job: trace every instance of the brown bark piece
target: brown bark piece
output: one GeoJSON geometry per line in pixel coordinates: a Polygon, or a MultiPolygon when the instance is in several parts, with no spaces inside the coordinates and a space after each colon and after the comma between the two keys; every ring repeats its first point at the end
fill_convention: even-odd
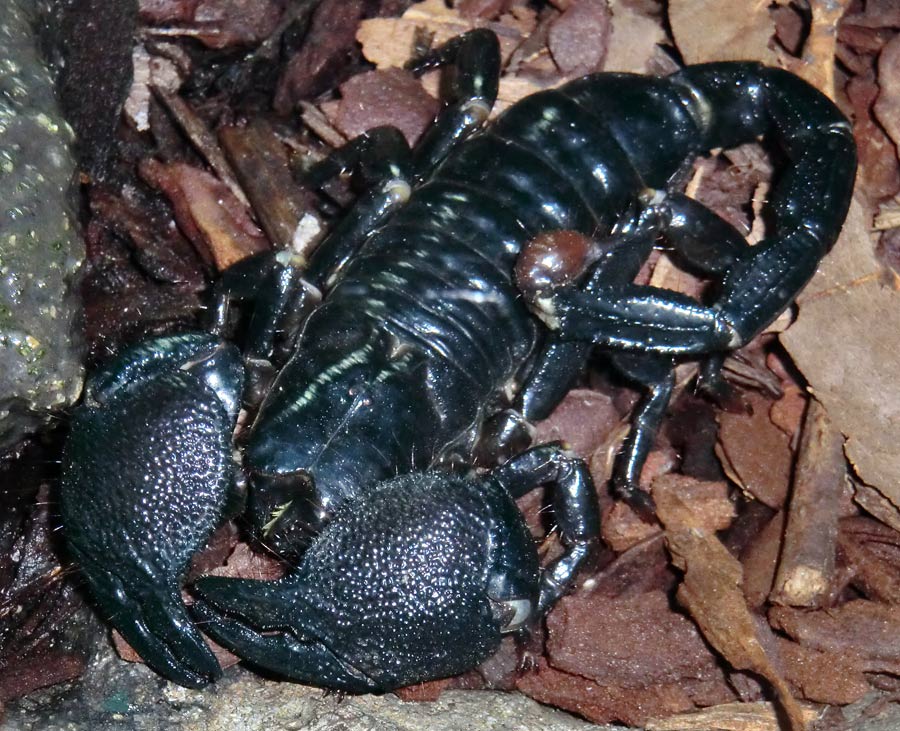
{"type": "Polygon", "coordinates": [[[671,567],[664,545],[662,531],[633,546],[618,556],[600,572],[589,577],[582,583],[582,589],[595,597],[610,598],[621,597],[625,598],[657,591],[668,592],[673,588],[676,582],[675,574],[671,567]]]}
{"type": "Polygon", "coordinates": [[[728,485],[722,481],[702,481],[688,476],[675,474],[666,474],[655,479],[652,484],[654,500],[665,502],[677,499],[689,508],[692,514],[692,523],[714,532],[728,528],[736,516],[735,507],[729,497],[728,485]]]}
{"type": "Polygon", "coordinates": [[[780,629],[803,645],[823,651],[854,655],[867,662],[863,669],[874,669],[879,665],[878,661],[896,663],[900,660],[900,607],[885,605],[867,600],[855,600],[838,607],[812,612],[786,607],[773,607],[769,612],[769,620],[775,628],[780,629]]]}
{"type": "Polygon", "coordinates": [[[566,9],[552,24],[549,30],[548,45],[552,56],[559,69],[569,76],[578,76],[601,70],[607,51],[611,28],[611,12],[605,0],[577,0],[566,9]]]}
{"type": "Polygon", "coordinates": [[[617,501],[603,508],[601,520],[601,536],[604,542],[616,553],[621,553],[647,540],[660,532],[659,527],[642,519],[632,508],[622,501],[617,501]]]}
{"type": "Polygon", "coordinates": [[[140,174],[148,183],[162,190],[172,203],[179,228],[192,242],[201,254],[211,261],[219,271],[250,255],[266,250],[268,243],[262,233],[249,218],[249,214],[223,183],[207,172],[183,163],[166,164],[149,158],[141,162],[140,174]]]}
{"type": "Polygon", "coordinates": [[[886,525],[890,526],[896,531],[900,532],[900,509],[890,500],[875,488],[865,484],[853,483],[853,501],[868,513],[886,525]]]}
{"type": "Polygon", "coordinates": [[[172,91],[161,87],[154,87],[154,91],[167,108],[198,151],[205,159],[221,181],[241,204],[247,206],[249,203],[222,151],[215,137],[204,122],[188,103],[172,91]]]}
{"type": "Polygon", "coordinates": [[[897,148],[874,118],[872,112],[873,104],[880,90],[872,77],[868,76],[856,76],[850,79],[845,90],[853,111],[854,121],[853,129],[859,160],[860,191],[871,200],[876,201],[893,196],[900,188],[900,172],[897,165],[897,148]]]}
{"type": "Polygon", "coordinates": [[[772,422],[782,430],[793,441],[794,436],[798,433],[803,420],[809,399],[805,389],[793,384],[784,384],[782,397],[772,405],[769,415],[772,422]]]}
{"type": "Polygon", "coordinates": [[[568,448],[581,457],[588,459],[593,453],[608,437],[611,432],[619,423],[619,415],[610,396],[593,390],[576,388],[569,392],[546,419],[536,423],[533,443],[537,444],[560,440],[565,435],[568,448]]]}
{"type": "Polygon", "coordinates": [[[818,401],[812,400],[809,405],[800,444],[780,563],[771,599],[776,603],[794,606],[819,607],[828,595],[834,571],[838,528],[839,508],[846,476],[846,463],[843,453],[843,439],[818,401]]]}
{"type": "Polygon", "coordinates": [[[334,75],[358,55],[356,44],[356,33],[366,8],[366,0],[322,0],[311,17],[309,30],[300,49],[288,62],[279,80],[274,101],[274,109],[281,114],[287,114],[300,102],[326,90],[334,81],[334,75]]]}
{"type": "Polygon", "coordinates": [[[281,16],[282,5],[275,0],[140,0],[139,9],[141,20],[156,25],[179,23],[186,24],[185,34],[195,38],[210,48],[220,49],[257,43],[263,40],[275,30],[281,16]]]}
{"type": "Polygon", "coordinates": [[[723,466],[735,480],[744,492],[773,508],[779,509],[784,503],[789,487],[793,457],[789,437],[769,419],[770,402],[758,393],[747,393],[744,398],[752,410],[752,414],[723,412],[720,416],[719,442],[717,452],[723,461],[723,466]]]}
{"type": "Polygon", "coordinates": [[[369,129],[384,125],[391,125],[401,130],[409,143],[413,145],[431,124],[440,106],[439,101],[427,93],[412,73],[396,68],[366,72],[355,76],[340,86],[342,98],[334,117],[334,122],[338,129],[350,139],[369,129]]]}
{"type": "MultiPolygon", "coordinates": [[[[74,655],[50,652],[45,654],[22,658],[16,664],[14,673],[0,673],[0,703],[27,695],[37,690],[73,680],[77,680],[84,673],[86,666],[85,660],[74,655]]],[[[3,708],[0,704],[0,723],[3,719],[3,708]]]]}
{"type": "Polygon", "coordinates": [[[611,685],[602,685],[593,680],[559,671],[541,661],[538,672],[522,675],[517,682],[517,689],[536,700],[578,714],[595,723],[619,722],[636,726],[642,725],[649,717],[668,715],[694,709],[704,701],[708,704],[727,701],[729,697],[717,699],[715,691],[709,693],[703,683],[695,683],[693,689],[675,683],[657,684],[641,688],[624,688],[611,685]],[[691,689],[699,696],[696,701],[692,695],[691,689]]]}
{"type": "Polygon", "coordinates": [[[895,35],[891,41],[886,44],[879,55],[878,64],[878,83],[880,91],[873,107],[874,114],[895,145],[900,147],[900,35],[895,35]]]}
{"type": "Polygon", "coordinates": [[[838,545],[841,557],[848,566],[852,573],[851,583],[868,598],[891,604],[900,604],[900,532],[869,518],[861,517],[850,517],[841,521],[838,545]]]}
{"type": "Polygon", "coordinates": [[[797,689],[802,697],[809,701],[843,705],[855,702],[864,696],[871,688],[857,661],[853,658],[837,653],[823,652],[777,637],[779,655],[786,679],[797,689]]]}
{"type": "Polygon", "coordinates": [[[792,729],[799,731],[805,727],[801,709],[791,695],[785,680],[767,656],[756,623],[747,606],[743,595],[741,566],[710,530],[699,524],[687,505],[674,493],[662,492],[657,498],[658,514],[665,527],[668,546],[676,566],[686,573],[676,595],[679,602],[686,607],[708,641],[735,669],[753,671],[765,677],[777,692],[792,729]]]}
{"type": "Polygon", "coordinates": [[[687,617],[672,610],[667,595],[660,590],[626,598],[607,599],[586,591],[563,598],[547,619],[549,663],[556,669],[592,679],[602,685],[640,688],[655,684],[674,683],[687,678],[719,681],[725,687],[726,681],[717,659],[710,651],[696,627],[687,617]]]}
{"type": "Polygon", "coordinates": [[[760,532],[741,557],[744,575],[744,592],[748,606],[752,609],[759,609],[765,604],[772,589],[781,551],[781,543],[786,517],[785,511],[779,511],[760,532]]]}
{"type": "Polygon", "coordinates": [[[312,208],[311,201],[305,200],[301,191],[293,180],[284,146],[277,138],[270,124],[260,118],[243,127],[234,126],[224,127],[219,130],[219,136],[228,158],[236,172],[239,182],[249,198],[258,219],[271,242],[279,249],[286,249],[290,247],[301,216],[312,208]]]}
{"type": "Polygon", "coordinates": [[[462,17],[473,19],[474,18],[492,19],[509,10],[513,0],[460,0],[456,6],[459,13],[462,17]]]}

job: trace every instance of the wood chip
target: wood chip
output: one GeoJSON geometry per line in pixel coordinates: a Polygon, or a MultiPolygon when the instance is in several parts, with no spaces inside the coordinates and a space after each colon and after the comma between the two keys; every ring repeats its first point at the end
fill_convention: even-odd
{"type": "Polygon", "coordinates": [[[311,201],[305,201],[290,172],[286,150],[275,134],[270,124],[260,117],[244,127],[228,126],[219,129],[219,136],[228,158],[251,202],[255,213],[270,241],[280,250],[291,246],[296,229],[301,217],[311,206],[311,201]]]}
{"type": "Polygon", "coordinates": [[[758,393],[746,393],[744,397],[752,413],[722,413],[719,418],[720,428],[716,451],[726,472],[746,494],[775,509],[779,509],[786,499],[790,481],[793,457],[790,445],[790,438],[769,419],[770,402],[758,393]]]}
{"type": "Polygon", "coordinates": [[[674,493],[662,492],[657,498],[658,514],[666,529],[666,540],[675,565],[686,573],[676,595],[679,603],[688,610],[711,645],[736,669],[759,673],[771,683],[789,720],[791,730],[802,731],[806,726],[801,707],[792,697],[787,683],[768,656],[762,644],[756,620],[749,610],[743,595],[741,565],[727,550],[713,532],[700,523],[687,504],[674,493]]]}
{"type": "Polygon", "coordinates": [[[846,477],[846,463],[843,453],[843,437],[833,426],[825,410],[818,401],[812,400],[808,408],[799,450],[780,563],[771,599],[775,603],[793,606],[818,607],[828,595],[834,571],[838,528],[839,507],[846,477]]]}
{"type": "MultiPolygon", "coordinates": [[[[646,724],[646,731],[781,731],[780,716],[774,704],[766,702],[754,703],[730,703],[708,708],[698,712],[683,714],[663,719],[653,719],[646,724]]],[[[822,714],[817,708],[801,707],[802,720],[806,724],[812,724],[822,714]]]]}

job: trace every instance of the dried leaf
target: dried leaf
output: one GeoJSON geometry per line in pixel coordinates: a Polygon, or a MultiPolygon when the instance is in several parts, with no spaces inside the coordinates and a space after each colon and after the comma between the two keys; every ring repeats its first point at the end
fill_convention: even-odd
{"type": "Polygon", "coordinates": [[[663,491],[657,497],[658,515],[665,526],[668,546],[675,564],[686,573],[676,595],[680,603],[686,607],[711,645],[736,669],[753,671],[765,677],[776,690],[793,729],[799,731],[806,728],[801,709],[791,695],[785,680],[769,659],[761,641],[756,622],[748,608],[743,594],[741,565],[727,550],[712,532],[699,523],[689,508],[676,494],[663,491]]]}
{"type": "Polygon", "coordinates": [[[758,393],[747,393],[744,397],[753,413],[722,413],[719,418],[719,441],[717,451],[729,476],[734,479],[743,491],[776,510],[783,504],[789,487],[793,457],[790,447],[790,438],[772,422],[769,416],[770,402],[758,393]]]}
{"type": "Polygon", "coordinates": [[[396,68],[390,68],[355,75],[341,86],[342,97],[333,119],[338,129],[350,139],[370,129],[383,125],[392,125],[402,131],[410,145],[414,145],[421,135],[431,124],[440,107],[438,100],[428,94],[411,72],[396,68]]]}
{"type": "Polygon", "coordinates": [[[798,299],[800,314],[793,326],[781,336],[783,343],[839,429],[846,436],[845,453],[861,479],[876,489],[896,506],[900,506],[900,451],[900,394],[896,387],[896,353],[900,351],[900,296],[892,283],[896,277],[884,273],[874,256],[872,243],[861,204],[854,201],[841,235],[833,250],[823,261],[816,276],[798,299]]]}
{"type": "Polygon", "coordinates": [[[610,10],[605,0],[577,0],[564,11],[550,26],[548,38],[548,45],[556,65],[567,75],[578,76],[600,70],[607,52],[607,48],[611,27],[611,17],[610,10]]]}
{"type": "Polygon", "coordinates": [[[744,0],[669,0],[669,20],[676,43],[686,62],[690,64],[711,61],[756,60],[769,64],[775,64],[778,56],[768,47],[776,28],[765,1],[749,3],[744,0]]]}
{"type": "Polygon", "coordinates": [[[656,58],[655,52],[658,51],[658,45],[666,42],[666,34],[660,18],[651,17],[642,13],[633,4],[620,0],[611,0],[609,4],[613,14],[613,22],[603,71],[614,72],[647,73],[650,69],[650,60],[656,58]]]}
{"type": "Polygon", "coordinates": [[[880,88],[879,94],[874,104],[873,111],[878,120],[893,142],[895,146],[900,145],[900,35],[896,35],[881,51],[878,61],[878,84],[880,88]]]}
{"type": "MultiPolygon", "coordinates": [[[[375,18],[362,21],[356,39],[362,44],[364,56],[379,69],[402,66],[414,56],[417,40],[424,33],[430,34],[432,48],[475,27],[486,27],[494,30],[499,40],[504,63],[534,28],[535,20],[533,13],[521,13],[503,16],[503,22],[488,22],[463,17],[457,10],[447,7],[443,0],[426,0],[411,6],[401,18],[375,18]]],[[[495,114],[516,101],[545,87],[533,79],[507,75],[501,78],[495,114]]],[[[436,94],[436,80],[432,77],[425,87],[436,94]]],[[[434,75],[430,74],[425,77],[426,82],[434,75]]]]}

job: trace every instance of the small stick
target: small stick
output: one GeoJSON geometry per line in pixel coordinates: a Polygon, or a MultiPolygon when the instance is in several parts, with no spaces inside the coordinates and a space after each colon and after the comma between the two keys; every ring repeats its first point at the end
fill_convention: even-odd
{"type": "Polygon", "coordinates": [[[774,603],[791,606],[818,607],[829,594],[829,588],[834,574],[840,500],[846,476],[846,465],[842,436],[832,424],[823,406],[816,399],[811,399],[806,414],[795,473],[782,553],[775,583],[770,598],[774,603]]]}
{"type": "Polygon", "coordinates": [[[222,128],[219,133],[222,145],[242,187],[251,201],[254,212],[271,242],[279,249],[290,248],[299,220],[308,208],[304,203],[298,185],[293,181],[284,148],[269,124],[261,118],[243,127],[231,126],[222,128]]]}
{"type": "Polygon", "coordinates": [[[239,184],[216,139],[205,123],[182,98],[175,93],[155,84],[153,90],[169,111],[195,147],[206,160],[221,180],[242,204],[249,207],[249,202],[243,190],[239,184]]]}

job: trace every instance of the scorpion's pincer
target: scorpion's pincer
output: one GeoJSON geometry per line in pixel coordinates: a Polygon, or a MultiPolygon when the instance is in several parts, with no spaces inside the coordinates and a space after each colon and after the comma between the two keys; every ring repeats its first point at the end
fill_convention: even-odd
{"type": "Polygon", "coordinates": [[[450,676],[469,670],[498,649],[502,634],[528,622],[538,597],[538,565],[535,547],[509,495],[492,482],[433,472],[407,474],[385,482],[344,503],[302,558],[297,570],[275,582],[203,577],[192,588],[199,598],[192,607],[206,633],[250,663],[300,682],[351,692],[381,692],[430,679],[450,676]]]}
{"type": "Polygon", "coordinates": [[[98,608],[151,667],[182,685],[196,688],[218,677],[222,669],[190,619],[180,593],[180,580],[193,556],[225,517],[229,498],[235,498],[231,437],[238,411],[244,371],[237,349],[210,335],[197,333],[155,339],[130,349],[88,381],[84,404],[75,412],[63,459],[61,509],[68,549],[85,577],[98,608]]]}

